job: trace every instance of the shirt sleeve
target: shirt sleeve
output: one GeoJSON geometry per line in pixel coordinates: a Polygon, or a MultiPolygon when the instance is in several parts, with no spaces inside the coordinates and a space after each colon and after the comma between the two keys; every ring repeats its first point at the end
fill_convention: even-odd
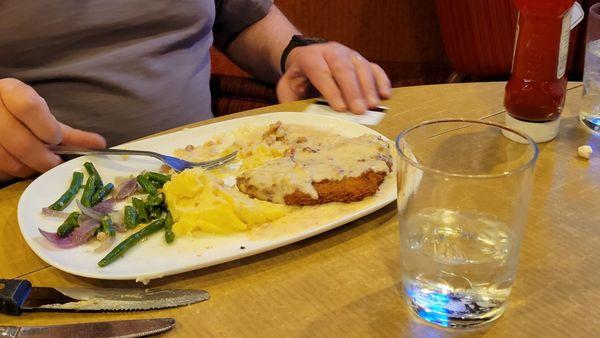
{"type": "Polygon", "coordinates": [[[215,0],[216,15],[213,27],[214,44],[220,51],[225,51],[229,45],[237,36],[241,32],[249,26],[265,17],[273,4],[273,0],[215,0]]]}

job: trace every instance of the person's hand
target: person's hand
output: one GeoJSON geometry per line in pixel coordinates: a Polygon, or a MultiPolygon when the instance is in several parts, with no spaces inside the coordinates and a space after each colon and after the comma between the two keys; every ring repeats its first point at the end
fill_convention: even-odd
{"type": "Polygon", "coordinates": [[[0,181],[5,181],[15,178],[25,178],[39,172],[44,172],[61,163],[60,157],[47,149],[47,145],[61,144],[94,148],[106,148],[106,142],[104,138],[97,134],[76,129],[58,122],[51,113],[45,100],[31,87],[18,80],[7,78],[0,80],[0,181]]]}
{"type": "Polygon", "coordinates": [[[340,111],[349,110],[358,114],[365,112],[369,107],[373,107],[379,104],[381,99],[389,98],[391,94],[391,87],[390,80],[382,69],[376,64],[370,62],[356,52],[336,42],[325,43],[293,48],[286,61],[286,71],[280,79],[276,89],[280,103],[307,98],[311,89],[311,85],[323,95],[333,109],[340,111]]]}

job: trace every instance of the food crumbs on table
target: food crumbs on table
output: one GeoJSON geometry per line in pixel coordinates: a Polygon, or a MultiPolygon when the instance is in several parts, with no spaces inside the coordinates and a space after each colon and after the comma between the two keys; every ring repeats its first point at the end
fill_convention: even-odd
{"type": "Polygon", "coordinates": [[[593,154],[593,149],[588,145],[584,145],[579,147],[578,148],[578,156],[585,159],[590,159],[592,152],[593,154]]]}

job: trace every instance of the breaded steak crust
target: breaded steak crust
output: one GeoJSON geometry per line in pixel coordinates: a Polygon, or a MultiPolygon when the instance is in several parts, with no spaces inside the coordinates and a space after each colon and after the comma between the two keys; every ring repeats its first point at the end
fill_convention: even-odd
{"type": "MultiPolygon", "coordinates": [[[[375,172],[370,170],[365,172],[358,177],[346,177],[339,180],[325,180],[318,182],[312,184],[318,194],[318,199],[314,199],[309,195],[303,192],[297,190],[290,194],[284,196],[285,205],[314,205],[335,202],[340,202],[347,203],[359,201],[366,197],[374,195],[385,178],[388,173],[382,172],[375,172]]],[[[268,200],[257,187],[250,184],[247,178],[240,177],[237,181],[237,186],[239,190],[254,198],[264,200],[268,200]]]]}
{"type": "Polygon", "coordinates": [[[309,205],[322,204],[332,202],[341,202],[348,203],[362,200],[366,197],[374,195],[385,178],[386,173],[380,172],[367,171],[358,177],[346,177],[337,181],[325,180],[320,182],[312,183],[319,195],[318,200],[312,199],[308,194],[300,192],[295,192],[284,197],[286,204],[291,205],[309,205]]]}
{"type": "Polygon", "coordinates": [[[236,185],[240,191],[254,198],[271,202],[290,205],[313,205],[334,202],[355,202],[376,194],[380,185],[392,170],[393,163],[389,148],[389,144],[377,136],[365,134],[355,137],[344,137],[331,133],[311,134],[308,138],[281,124],[273,124],[263,136],[266,144],[283,143],[290,145],[282,156],[268,160],[257,167],[246,170],[236,177],[236,185]]]}

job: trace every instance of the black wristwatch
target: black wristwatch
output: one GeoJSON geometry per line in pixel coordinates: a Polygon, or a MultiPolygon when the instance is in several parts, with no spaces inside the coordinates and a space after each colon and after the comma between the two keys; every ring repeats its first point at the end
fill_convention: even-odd
{"type": "Polygon", "coordinates": [[[280,65],[282,73],[285,73],[285,66],[287,58],[290,52],[295,48],[301,46],[305,46],[322,43],[328,42],[328,40],[317,38],[310,37],[306,37],[302,35],[293,35],[292,38],[284,50],[281,56],[280,65]]]}

